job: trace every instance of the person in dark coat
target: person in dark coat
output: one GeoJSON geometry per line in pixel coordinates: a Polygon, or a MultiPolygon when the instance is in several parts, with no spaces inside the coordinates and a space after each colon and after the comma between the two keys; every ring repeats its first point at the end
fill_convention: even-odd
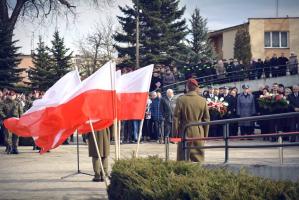
{"type": "MultiPolygon", "coordinates": [[[[265,134],[270,133],[270,126],[271,120],[262,120],[258,122],[260,126],[261,132],[261,134],[265,134]]],[[[270,115],[271,113],[269,109],[258,105],[258,114],[261,115],[270,115]]],[[[269,89],[267,88],[263,88],[262,94],[261,94],[259,98],[262,96],[268,96],[269,94],[269,89]]],[[[269,138],[267,137],[265,137],[264,140],[269,140],[269,138]]]]}
{"type": "Polygon", "coordinates": [[[297,57],[294,52],[291,52],[291,56],[290,54],[288,65],[291,76],[292,75],[298,74],[298,61],[297,57]]]}
{"type": "Polygon", "coordinates": [[[160,105],[161,110],[164,120],[164,140],[165,142],[165,137],[172,137],[172,130],[173,114],[175,105],[174,100],[174,94],[172,89],[168,89],[166,95],[166,97],[161,99],[161,107],[160,105]]]}
{"type": "Polygon", "coordinates": [[[256,59],[252,59],[250,66],[249,77],[250,80],[255,80],[257,75],[257,63],[256,59]]]}
{"type": "Polygon", "coordinates": [[[257,74],[257,78],[260,79],[262,77],[264,65],[262,60],[259,58],[256,65],[257,74]]]}
{"type": "MultiPolygon", "coordinates": [[[[294,85],[292,89],[293,89],[293,93],[288,96],[288,101],[289,99],[290,105],[292,110],[291,111],[295,112],[299,112],[299,85],[294,85]]],[[[299,117],[294,117],[290,123],[291,125],[291,131],[299,131],[299,117]]],[[[295,142],[296,141],[296,137],[294,136],[292,137],[291,138],[291,142],[295,142]]]]}
{"type": "Polygon", "coordinates": [[[263,70],[265,74],[265,78],[270,78],[271,68],[270,57],[269,59],[268,55],[264,61],[263,66],[263,70]]]}
{"type": "Polygon", "coordinates": [[[276,56],[275,52],[270,60],[270,64],[271,68],[272,77],[277,77],[279,73],[279,67],[277,55],[276,56]]]}
{"type": "MultiPolygon", "coordinates": [[[[237,103],[237,115],[241,117],[248,117],[252,116],[256,114],[255,102],[254,97],[253,95],[249,93],[249,85],[243,85],[242,88],[243,89],[243,93],[238,96],[237,103]]],[[[241,135],[249,134],[247,135],[249,135],[254,133],[253,122],[249,122],[245,121],[246,122],[241,122],[239,123],[241,131],[241,135]]]]}
{"type": "MultiPolygon", "coordinates": [[[[227,112],[226,116],[225,117],[226,119],[230,119],[237,118],[237,95],[235,90],[231,90],[230,94],[225,97],[224,96],[224,101],[228,103],[227,112]]],[[[230,123],[229,126],[229,136],[237,136],[238,134],[238,123],[230,123]]]]}
{"type": "Polygon", "coordinates": [[[282,76],[286,76],[287,68],[287,64],[289,60],[287,60],[289,59],[285,57],[284,53],[281,53],[281,56],[279,57],[277,63],[278,61],[279,69],[279,74],[277,75],[282,76]]]}
{"type": "Polygon", "coordinates": [[[152,78],[150,86],[150,92],[152,91],[156,91],[157,89],[161,89],[163,86],[162,78],[161,78],[159,73],[158,72],[154,72],[152,78]]]}
{"type": "MultiPolygon", "coordinates": [[[[174,132],[176,136],[183,137],[184,126],[192,122],[208,122],[210,119],[208,108],[205,98],[199,96],[199,90],[197,81],[194,79],[189,79],[187,83],[187,88],[188,92],[177,99],[176,106],[174,112],[174,132]]],[[[200,138],[207,137],[208,135],[209,126],[205,125],[206,126],[195,126],[189,127],[186,131],[186,136],[189,138],[200,138]]],[[[204,149],[188,149],[187,152],[187,160],[195,162],[204,162],[204,149]]],[[[178,143],[177,154],[177,161],[183,160],[184,156],[184,152],[182,148],[182,143],[178,143]]],[[[197,140],[188,143],[188,147],[202,147],[205,142],[197,140]]]]}
{"type": "Polygon", "coordinates": [[[152,92],[151,95],[152,102],[150,107],[151,117],[153,124],[153,138],[154,140],[158,140],[158,142],[162,143],[163,135],[163,115],[161,111],[162,111],[160,107],[161,105],[161,98],[158,96],[157,92],[152,92]]]}
{"type": "Polygon", "coordinates": [[[214,88],[212,86],[208,86],[208,90],[206,94],[203,96],[207,99],[208,98],[213,98],[214,96],[214,88]]]}

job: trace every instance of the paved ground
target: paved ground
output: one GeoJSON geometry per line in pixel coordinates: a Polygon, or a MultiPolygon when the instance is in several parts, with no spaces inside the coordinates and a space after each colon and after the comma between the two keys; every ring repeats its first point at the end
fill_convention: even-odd
{"type": "MultiPolygon", "coordinates": [[[[104,183],[97,183],[91,182],[91,176],[83,175],[78,175],[61,180],[61,177],[77,171],[76,156],[76,145],[65,145],[44,155],[40,155],[30,147],[19,147],[20,155],[6,155],[4,152],[4,147],[0,147],[0,199],[57,199],[106,199],[107,197],[104,183]]],[[[279,165],[278,152],[278,148],[272,149],[234,149],[230,151],[230,163],[239,164],[254,164],[279,165]]],[[[164,158],[165,154],[165,146],[160,144],[152,143],[145,143],[140,146],[140,156],[157,155],[164,158]]],[[[80,145],[80,168],[82,172],[92,173],[91,159],[87,155],[88,150],[86,145],[80,145]]],[[[293,147],[284,149],[284,161],[286,165],[299,165],[299,147],[293,147]]],[[[206,163],[221,163],[224,159],[224,153],[223,149],[214,149],[212,150],[206,150],[206,163]]],[[[137,145],[135,144],[121,145],[122,158],[130,158],[137,145]]],[[[171,144],[170,149],[170,158],[175,160],[176,154],[176,145],[171,144]]],[[[262,141],[237,141],[233,144],[250,144],[263,143],[262,141]]],[[[114,146],[111,146],[110,168],[113,163],[114,153],[114,146]]],[[[208,142],[207,145],[212,145],[219,144],[222,142],[208,142]]]]}

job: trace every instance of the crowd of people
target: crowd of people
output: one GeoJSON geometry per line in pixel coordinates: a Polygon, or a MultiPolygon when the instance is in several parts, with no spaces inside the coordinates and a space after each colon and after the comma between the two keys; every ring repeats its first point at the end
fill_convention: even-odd
{"type": "Polygon", "coordinates": [[[296,55],[292,52],[289,57],[286,57],[284,53],[281,53],[280,58],[274,53],[272,57],[266,57],[264,61],[261,59],[255,59],[254,57],[248,65],[243,64],[243,62],[236,59],[232,59],[226,60],[226,59],[210,62],[206,60],[202,60],[196,65],[184,66],[184,73],[186,79],[191,78],[199,78],[200,82],[213,82],[218,81],[218,83],[241,81],[247,79],[251,80],[264,78],[284,76],[288,74],[293,75],[298,74],[298,60],[296,55]]]}
{"type": "MultiPolygon", "coordinates": [[[[230,88],[224,87],[217,88],[209,87],[209,90],[203,92],[203,96],[206,98],[216,98],[218,99],[222,98],[228,103],[227,112],[224,116],[220,116],[220,114],[216,112],[211,112],[210,116],[211,120],[230,119],[241,117],[248,117],[252,116],[276,114],[290,112],[299,112],[299,98],[298,94],[299,90],[299,86],[297,85],[292,86],[292,88],[286,87],[282,84],[275,83],[271,86],[261,86],[259,91],[251,91],[248,85],[243,85],[242,87],[243,91],[239,93],[238,89],[235,87],[230,88]],[[266,96],[268,95],[278,95],[281,99],[285,99],[288,103],[287,107],[277,109],[264,107],[259,104],[259,100],[262,96],[266,96]]],[[[241,135],[248,135],[256,133],[255,129],[260,129],[261,134],[265,134],[281,132],[286,132],[299,131],[299,117],[286,120],[283,119],[263,120],[255,122],[242,122],[229,124],[229,136],[237,136],[239,131],[241,135]]],[[[223,136],[223,129],[222,125],[216,125],[210,127],[209,137],[223,136]]],[[[286,137],[283,139],[294,142],[296,138],[292,137],[288,138],[286,137]]],[[[277,139],[273,138],[270,140],[274,141],[277,139]]]]}

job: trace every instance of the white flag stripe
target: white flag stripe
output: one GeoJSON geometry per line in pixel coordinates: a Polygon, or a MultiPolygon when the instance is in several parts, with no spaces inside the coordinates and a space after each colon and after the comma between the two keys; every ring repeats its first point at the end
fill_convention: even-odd
{"type": "Polygon", "coordinates": [[[100,89],[103,90],[115,90],[115,69],[116,65],[115,62],[109,61],[94,73],[82,82],[75,92],[73,94],[69,99],[70,99],[83,93],[90,90],[100,89]]]}
{"type": "Polygon", "coordinates": [[[131,72],[127,74],[122,75],[118,81],[117,82],[116,89],[117,93],[125,93],[144,92],[148,92],[151,80],[151,75],[153,70],[154,64],[147,66],[139,69],[135,71],[131,72]],[[148,75],[149,73],[150,75],[150,76],[148,75]]]}
{"type": "Polygon", "coordinates": [[[28,114],[36,111],[44,109],[47,107],[55,106],[60,104],[62,103],[72,95],[73,90],[78,87],[78,86],[81,82],[80,77],[77,70],[75,70],[68,73],[55,83],[52,87],[48,89],[42,98],[43,99],[38,99],[33,102],[33,106],[26,112],[23,114],[28,114]]]}

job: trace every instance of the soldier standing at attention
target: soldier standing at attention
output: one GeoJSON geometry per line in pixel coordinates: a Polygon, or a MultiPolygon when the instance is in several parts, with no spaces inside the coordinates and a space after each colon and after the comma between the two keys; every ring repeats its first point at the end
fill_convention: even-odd
{"type": "MultiPolygon", "coordinates": [[[[109,127],[105,129],[100,131],[96,131],[95,134],[96,141],[99,149],[100,157],[102,161],[105,174],[107,174],[108,170],[108,159],[110,152],[110,132],[109,127]]],[[[92,158],[93,169],[95,173],[94,177],[91,181],[98,182],[104,182],[104,180],[102,172],[100,167],[100,163],[92,133],[89,133],[87,137],[88,137],[88,143],[89,157],[93,157],[92,158]]]]}
{"type": "MultiPolygon", "coordinates": [[[[3,120],[8,118],[15,117],[20,117],[23,113],[23,109],[20,103],[16,99],[16,93],[13,91],[12,90],[9,94],[9,95],[3,102],[3,103],[0,108],[0,115],[3,120]]],[[[4,131],[5,138],[6,150],[7,154],[17,154],[19,153],[17,148],[18,146],[18,141],[19,137],[11,132],[5,128],[4,131]]]]}
{"type": "MultiPolygon", "coordinates": [[[[210,121],[209,111],[207,106],[206,99],[200,96],[199,95],[199,89],[197,81],[194,79],[189,79],[187,82],[187,93],[184,95],[178,98],[175,109],[174,114],[174,134],[180,137],[183,137],[184,126],[192,122],[206,122],[210,121]]],[[[208,136],[209,126],[192,126],[187,129],[186,134],[188,138],[202,138],[208,136]]],[[[188,149],[188,155],[187,160],[190,160],[194,162],[203,162],[204,158],[204,153],[203,149],[188,149]]],[[[182,143],[179,142],[177,152],[177,160],[179,161],[184,159],[184,152],[182,148],[182,143]]],[[[200,147],[204,145],[204,141],[195,140],[197,141],[188,142],[188,147],[200,147]]]]}

